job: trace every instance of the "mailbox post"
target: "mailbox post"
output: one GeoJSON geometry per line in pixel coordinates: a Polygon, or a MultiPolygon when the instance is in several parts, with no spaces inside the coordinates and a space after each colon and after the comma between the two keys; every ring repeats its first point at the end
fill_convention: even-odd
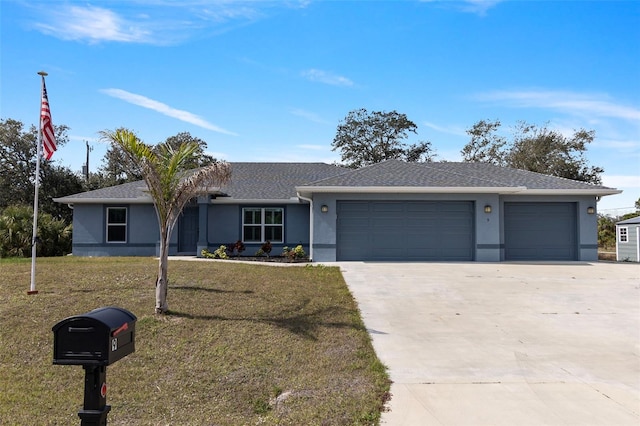
{"type": "Polygon", "coordinates": [[[85,365],[83,367],[85,371],[85,376],[84,399],[83,409],[79,411],[78,415],[81,420],[81,426],[102,426],[107,424],[107,415],[111,407],[106,404],[106,366],[99,366],[85,365]]]}
{"type": "Polygon", "coordinates": [[[138,318],[129,311],[115,307],[103,307],[84,314],[67,318],[56,324],[52,329],[54,336],[54,349],[53,364],[62,365],[82,365],[85,371],[84,403],[83,408],[78,414],[81,420],[81,426],[103,426],[107,424],[107,415],[111,407],[106,404],[107,387],[106,382],[106,367],[135,351],[135,324],[138,318]]]}

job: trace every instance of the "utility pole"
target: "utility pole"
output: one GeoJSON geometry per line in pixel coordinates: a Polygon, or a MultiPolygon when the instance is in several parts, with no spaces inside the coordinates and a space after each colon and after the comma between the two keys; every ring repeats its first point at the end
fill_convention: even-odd
{"type": "Polygon", "coordinates": [[[84,175],[86,180],[88,181],[89,177],[89,154],[92,149],[89,144],[88,141],[85,141],[86,145],[86,162],[83,168],[84,175]]]}

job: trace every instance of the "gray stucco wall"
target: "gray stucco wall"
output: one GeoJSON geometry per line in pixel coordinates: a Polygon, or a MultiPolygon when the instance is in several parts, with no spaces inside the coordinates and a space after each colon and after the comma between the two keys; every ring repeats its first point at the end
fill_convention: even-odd
{"type": "MultiPolygon", "coordinates": [[[[314,195],[313,204],[314,226],[310,226],[309,203],[287,204],[252,204],[245,207],[283,207],[285,211],[285,243],[275,245],[272,254],[280,254],[284,244],[291,247],[301,244],[307,253],[313,252],[313,261],[336,261],[336,208],[338,200],[379,200],[402,201],[427,200],[445,201],[449,200],[464,201],[473,201],[475,206],[475,261],[490,262],[504,260],[504,243],[503,208],[505,202],[523,201],[528,202],[576,202],[577,220],[577,239],[578,261],[597,261],[597,214],[587,214],[587,208],[597,206],[593,196],[531,196],[484,194],[355,194],[327,193],[314,195]],[[492,213],[484,213],[484,205],[492,206],[492,213]],[[313,234],[313,250],[309,247],[311,227],[313,234]],[[320,208],[325,204],[329,211],[323,214],[320,208]]],[[[113,205],[128,208],[127,243],[107,243],[105,216],[107,206],[76,204],[74,210],[73,254],[80,256],[156,256],[159,236],[156,215],[152,205],[113,205]]],[[[198,238],[198,254],[203,247],[213,250],[221,245],[237,241],[242,235],[242,205],[232,204],[216,204],[203,199],[200,205],[200,230],[202,238],[198,238]]],[[[171,238],[170,254],[177,254],[177,227],[171,238]]],[[[247,244],[245,255],[254,255],[261,244],[247,244]]]]}
{"type": "MultiPolygon", "coordinates": [[[[305,203],[295,204],[263,204],[255,203],[246,205],[226,204],[208,204],[207,209],[207,247],[211,252],[221,245],[227,245],[242,238],[242,208],[280,207],[284,209],[284,243],[273,243],[272,255],[280,255],[284,246],[294,247],[301,244],[305,251],[309,253],[309,205],[305,203]]],[[[253,256],[262,245],[258,243],[253,244],[245,243],[246,250],[242,255],[253,256]]]]}
{"type": "Polygon", "coordinates": [[[338,200],[394,200],[398,201],[431,200],[443,201],[452,200],[474,201],[475,205],[475,261],[491,262],[504,260],[504,246],[503,207],[505,202],[519,201],[536,202],[574,202],[577,207],[577,240],[578,261],[597,261],[597,214],[587,214],[587,207],[597,207],[594,196],[525,196],[490,194],[362,194],[319,193],[314,195],[313,208],[314,223],[313,230],[313,261],[331,262],[336,260],[336,236],[337,224],[336,209],[338,200]],[[484,205],[491,205],[492,213],[484,213],[484,205]],[[326,205],[329,210],[325,213],[321,212],[321,205],[326,205]]]}
{"type": "MultiPolygon", "coordinates": [[[[152,205],[142,205],[138,204],[128,205],[121,204],[115,205],[94,205],[76,204],[74,208],[73,223],[73,254],[77,256],[156,256],[159,237],[158,225],[155,211],[152,205]],[[107,243],[106,238],[106,207],[127,207],[127,243],[107,243]]],[[[175,248],[176,235],[172,239],[174,252],[175,248]]]]}

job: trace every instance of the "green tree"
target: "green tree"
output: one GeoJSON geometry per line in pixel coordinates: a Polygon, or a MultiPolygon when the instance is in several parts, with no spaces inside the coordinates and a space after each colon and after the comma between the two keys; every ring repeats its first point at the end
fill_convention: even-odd
{"type": "Polygon", "coordinates": [[[505,165],[506,157],[505,147],[507,144],[506,138],[498,134],[497,131],[501,125],[499,120],[492,121],[486,120],[480,120],[466,131],[471,138],[469,143],[464,146],[461,152],[464,162],[486,162],[502,166],[505,165]]]}
{"type": "Polygon", "coordinates": [[[625,220],[640,216],[640,199],[636,200],[634,204],[636,211],[634,212],[629,213],[625,214],[618,219],[621,220],[625,220]]]}
{"type": "Polygon", "coordinates": [[[173,229],[184,207],[191,199],[205,191],[208,186],[221,186],[230,180],[231,173],[229,165],[223,162],[216,162],[196,170],[189,170],[187,165],[192,164],[198,150],[198,143],[185,143],[176,148],[164,142],[153,148],[145,144],[131,131],[124,129],[113,131],[103,131],[102,137],[120,148],[140,171],[146,183],[149,194],[153,200],[160,230],[160,252],[156,285],[156,313],[166,313],[168,309],[167,297],[168,281],[168,253],[170,240],[173,229]]]}
{"type": "Polygon", "coordinates": [[[597,227],[598,231],[598,246],[602,248],[609,249],[614,248],[616,244],[616,225],[617,219],[609,216],[599,214],[598,217],[597,227]]]}
{"type": "MultiPolygon", "coordinates": [[[[24,206],[7,206],[0,214],[0,257],[27,257],[31,255],[31,248],[33,217],[33,207],[24,206]]],[[[70,253],[72,244],[71,231],[72,227],[63,220],[54,218],[50,213],[38,212],[38,227],[37,232],[38,238],[36,247],[38,256],[60,256],[70,253]]]]}
{"type": "MultiPolygon", "coordinates": [[[[144,179],[142,173],[138,166],[123,150],[120,146],[112,144],[108,149],[102,161],[102,165],[94,176],[90,176],[89,185],[94,189],[135,181],[144,179]]],[[[192,169],[205,166],[214,163],[216,159],[204,153],[207,147],[207,143],[201,139],[193,136],[187,132],[182,132],[166,139],[163,143],[176,150],[180,145],[188,143],[197,145],[193,156],[185,166],[186,169],[192,169]]],[[[154,149],[151,145],[147,145],[152,149],[154,149]]]]}
{"type": "Polygon", "coordinates": [[[435,155],[432,150],[430,142],[420,142],[409,145],[405,141],[411,133],[417,134],[417,125],[408,119],[406,115],[394,111],[388,112],[368,111],[363,108],[348,113],[344,120],[339,123],[336,134],[332,143],[332,151],[340,151],[342,164],[350,168],[358,168],[391,159],[399,159],[414,162],[426,162],[431,161],[435,155]]]}
{"type": "MultiPolygon", "coordinates": [[[[0,210],[10,205],[33,205],[37,146],[37,128],[33,125],[26,131],[22,122],[11,119],[2,119],[0,123],[0,210]]],[[[72,215],[71,210],[54,202],[53,198],[83,191],[81,179],[67,168],[55,165],[54,161],[41,159],[40,182],[39,211],[49,213],[58,218],[62,218],[70,224],[72,215]]],[[[56,140],[58,146],[64,145],[67,140],[67,126],[55,126],[56,140]]]]}
{"type": "MultiPolygon", "coordinates": [[[[92,177],[90,174],[89,184],[98,185],[98,187],[107,187],[135,181],[142,180],[143,176],[138,166],[127,154],[122,147],[116,144],[111,144],[107,150],[103,159],[102,164],[97,173],[92,177]]],[[[126,131],[126,129],[118,129],[116,132],[121,130],[126,131]]]]}
{"type": "Polygon", "coordinates": [[[181,132],[166,139],[164,143],[172,147],[174,150],[178,149],[181,144],[196,144],[197,148],[192,159],[191,158],[190,162],[184,166],[189,169],[192,169],[209,165],[217,161],[215,158],[205,153],[208,144],[202,139],[192,136],[189,132],[181,132]]]}
{"type": "Polygon", "coordinates": [[[43,176],[40,184],[39,195],[38,210],[51,214],[54,218],[62,220],[69,224],[72,224],[73,214],[72,209],[65,205],[53,201],[52,199],[82,192],[86,189],[82,179],[78,174],[73,172],[67,167],[57,166],[48,161],[40,165],[43,172],[43,176]]]}
{"type": "Polygon", "coordinates": [[[521,121],[517,123],[512,130],[512,136],[510,141],[498,133],[501,124],[499,120],[489,121],[481,120],[472,126],[467,132],[471,138],[461,152],[464,161],[471,162],[484,162],[576,180],[597,184],[601,183],[602,168],[589,165],[585,157],[587,145],[595,139],[595,132],[582,129],[575,131],[569,138],[558,131],[549,129],[547,125],[540,127],[521,121]]]}

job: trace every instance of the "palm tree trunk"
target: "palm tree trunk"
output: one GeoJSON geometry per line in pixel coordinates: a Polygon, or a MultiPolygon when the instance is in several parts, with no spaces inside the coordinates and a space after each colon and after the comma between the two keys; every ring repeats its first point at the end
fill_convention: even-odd
{"type": "Polygon", "coordinates": [[[169,240],[168,235],[161,235],[158,271],[156,286],[155,293],[156,291],[156,301],[155,312],[158,314],[165,314],[168,310],[167,296],[168,284],[168,262],[169,240]]]}

